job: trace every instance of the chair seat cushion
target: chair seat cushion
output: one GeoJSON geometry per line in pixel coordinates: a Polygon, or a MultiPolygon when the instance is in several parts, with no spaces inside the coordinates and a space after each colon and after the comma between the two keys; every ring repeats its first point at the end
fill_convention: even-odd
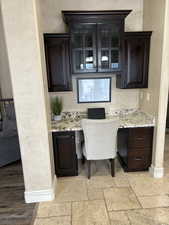
{"type": "Polygon", "coordinates": [[[88,154],[87,156],[85,145],[85,143],[82,148],[83,154],[87,160],[101,160],[108,159],[112,159],[116,158],[116,154],[113,153],[113,148],[112,151],[112,155],[110,157],[106,157],[105,159],[105,157],[103,158],[96,155],[91,157],[90,158],[88,154]]]}

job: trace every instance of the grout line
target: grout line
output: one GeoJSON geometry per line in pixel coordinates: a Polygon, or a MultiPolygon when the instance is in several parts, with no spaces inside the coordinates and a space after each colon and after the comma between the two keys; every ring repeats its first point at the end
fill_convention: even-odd
{"type": "Polygon", "coordinates": [[[136,198],[136,199],[141,207],[142,208],[143,208],[141,203],[139,199],[131,185],[130,186],[130,187],[136,198]]]}
{"type": "Polygon", "coordinates": [[[127,212],[128,211],[124,212],[127,218],[130,225],[132,225],[132,221],[130,221],[130,219],[127,212]]]}
{"type": "Polygon", "coordinates": [[[39,217],[35,217],[38,219],[45,219],[52,218],[65,217],[71,217],[71,215],[62,215],[58,216],[53,216],[39,217]]]}
{"type": "Polygon", "coordinates": [[[104,189],[103,192],[103,199],[105,204],[107,216],[108,216],[109,224],[111,224],[111,219],[110,219],[108,207],[106,201],[104,193],[104,189]]]}
{"type": "Polygon", "coordinates": [[[36,203],[35,207],[33,211],[32,219],[31,220],[30,225],[34,225],[35,221],[37,217],[37,214],[39,206],[40,203],[36,203]]]}
{"type": "Polygon", "coordinates": [[[72,221],[73,213],[73,203],[71,201],[71,225],[73,224],[73,219],[72,221]]]}

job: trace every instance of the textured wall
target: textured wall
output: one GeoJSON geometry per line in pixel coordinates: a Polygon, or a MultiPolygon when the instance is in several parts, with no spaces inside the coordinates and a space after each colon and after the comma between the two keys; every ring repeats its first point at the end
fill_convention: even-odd
{"type": "MultiPolygon", "coordinates": [[[[126,23],[125,27],[126,31],[135,31],[142,30],[143,16],[143,0],[106,0],[102,1],[98,0],[68,0],[70,1],[62,0],[40,0],[41,4],[40,5],[41,9],[43,30],[45,32],[65,32],[65,25],[62,18],[61,11],[64,10],[110,10],[129,9],[133,10],[131,14],[126,18],[126,23]]],[[[113,76],[112,87],[112,103],[94,104],[77,104],[76,97],[76,87],[75,76],[73,79],[73,92],[64,93],[56,94],[56,93],[51,96],[57,95],[61,95],[63,98],[64,106],[64,110],[79,110],[84,111],[87,107],[98,106],[104,106],[107,110],[107,111],[111,110],[115,110],[121,108],[139,108],[139,90],[121,90],[115,88],[115,76],[113,76]]]]}
{"type": "MultiPolygon", "coordinates": [[[[164,145],[165,139],[165,127],[166,117],[168,92],[169,80],[169,69],[168,65],[169,59],[169,6],[169,0],[148,0],[150,1],[144,0],[144,29],[153,31],[151,43],[150,57],[149,74],[149,88],[143,91],[143,98],[140,102],[140,106],[143,110],[155,115],[156,121],[154,136],[153,155],[152,169],[153,173],[155,171],[153,168],[157,168],[157,173],[159,168],[163,168],[164,145]],[[149,94],[150,96],[150,101],[147,101],[146,95],[149,94]]],[[[156,173],[153,174],[156,176],[156,173]]]]}
{"type": "Polygon", "coordinates": [[[48,190],[52,188],[53,182],[53,164],[52,149],[50,149],[50,121],[48,121],[48,107],[46,95],[47,92],[46,77],[42,68],[39,34],[35,2],[32,0],[23,0],[22,2],[19,0],[2,0],[2,14],[4,22],[4,27],[11,74],[17,121],[23,166],[24,177],[26,192],[48,190]]]}
{"type": "Polygon", "coordinates": [[[144,90],[143,93],[143,98],[140,102],[140,107],[147,112],[155,114],[156,111],[157,113],[158,105],[157,103],[159,98],[160,82],[161,76],[162,54],[163,47],[164,25],[165,2],[164,0],[160,1],[156,0],[151,0],[147,1],[145,0],[144,3],[144,20],[143,29],[153,31],[151,39],[150,59],[149,68],[149,88],[144,90]],[[150,94],[150,101],[147,101],[146,98],[147,93],[150,94]]]}

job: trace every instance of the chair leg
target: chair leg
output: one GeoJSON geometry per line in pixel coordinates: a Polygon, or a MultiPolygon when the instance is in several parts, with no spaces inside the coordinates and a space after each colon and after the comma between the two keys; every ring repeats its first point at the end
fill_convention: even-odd
{"type": "Polygon", "coordinates": [[[111,161],[111,173],[112,177],[115,177],[115,160],[113,159],[109,160],[111,161]]]}
{"type": "Polygon", "coordinates": [[[87,160],[88,174],[88,179],[90,179],[91,175],[91,161],[89,160],[87,160]]]}
{"type": "Polygon", "coordinates": [[[81,159],[83,166],[85,162],[85,157],[82,153],[82,159],[81,159]]]}

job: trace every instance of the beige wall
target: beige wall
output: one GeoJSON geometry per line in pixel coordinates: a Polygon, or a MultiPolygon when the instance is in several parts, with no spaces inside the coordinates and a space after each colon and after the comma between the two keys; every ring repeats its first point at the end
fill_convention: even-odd
{"type": "Polygon", "coordinates": [[[146,1],[146,0],[144,2],[144,8],[143,25],[143,29],[153,31],[151,39],[150,59],[149,70],[149,88],[142,91],[143,93],[143,98],[140,102],[140,106],[143,110],[153,114],[157,113],[158,105],[157,103],[159,98],[160,83],[161,75],[162,53],[163,46],[164,26],[165,1],[164,0],[160,1],[156,0],[150,0],[146,1]],[[147,101],[147,94],[150,95],[150,101],[147,101]]]}
{"type": "Polygon", "coordinates": [[[54,192],[53,188],[54,172],[51,139],[50,126],[49,107],[47,92],[47,87],[46,74],[43,65],[43,55],[41,58],[41,51],[42,49],[39,28],[40,22],[38,26],[38,16],[36,6],[34,0],[23,0],[22,2],[19,0],[2,0],[2,14],[4,22],[5,35],[9,60],[15,104],[17,121],[20,143],[25,185],[26,192],[25,195],[28,202],[32,200],[38,201],[38,195],[42,195],[40,199],[41,201],[45,197],[52,197],[54,192]]]}
{"type": "MultiPolygon", "coordinates": [[[[43,25],[43,31],[48,33],[53,32],[65,32],[65,25],[62,18],[61,11],[64,10],[110,10],[129,9],[133,10],[131,14],[126,18],[126,23],[125,27],[126,31],[138,31],[142,30],[143,18],[143,0],[110,0],[106,0],[102,1],[98,0],[68,0],[70,1],[64,0],[41,0],[41,5],[40,3],[43,25]]],[[[115,76],[113,76],[112,83],[112,101],[110,105],[109,103],[103,104],[77,104],[76,97],[76,87],[75,76],[73,79],[73,92],[64,93],[56,94],[51,94],[52,96],[57,95],[61,95],[63,99],[64,111],[70,111],[79,110],[81,111],[86,110],[87,107],[98,106],[103,106],[108,110],[106,111],[114,110],[122,108],[139,108],[139,90],[124,90],[116,89],[115,84],[115,76]]]]}
{"type": "MultiPolygon", "coordinates": [[[[128,90],[116,89],[115,86],[115,76],[113,76],[112,79],[112,90],[111,95],[112,99],[110,103],[97,103],[89,104],[77,104],[77,95],[76,78],[73,78],[73,92],[68,92],[70,93],[65,92],[57,93],[57,96],[61,96],[61,97],[63,100],[63,105],[64,111],[77,111],[75,110],[82,111],[87,111],[85,110],[89,107],[104,107],[106,108],[106,112],[110,113],[115,110],[123,109],[127,108],[128,109],[137,109],[139,105],[139,91],[137,90],[128,90]]],[[[53,97],[56,96],[56,93],[51,93],[52,98],[53,97]]]]}
{"type": "Polygon", "coordinates": [[[43,31],[46,32],[63,32],[65,31],[65,27],[64,23],[62,19],[61,11],[64,10],[116,10],[125,9],[123,10],[131,9],[134,11],[127,17],[126,22],[126,29],[127,31],[131,31],[136,30],[134,31],[142,30],[143,17],[143,0],[103,0],[105,1],[97,0],[51,0],[45,1],[47,0],[41,0],[41,8],[43,19],[43,31]]]}
{"type": "Polygon", "coordinates": [[[1,4],[0,7],[0,41],[0,88],[1,94],[0,92],[2,98],[11,98],[12,96],[12,88],[10,74],[8,58],[7,53],[5,40],[4,33],[2,17],[1,8],[1,4]]]}
{"type": "Polygon", "coordinates": [[[163,1],[155,0],[144,0],[144,15],[143,19],[144,23],[144,30],[153,30],[151,45],[150,55],[149,76],[149,88],[143,91],[143,98],[140,102],[140,106],[143,110],[155,115],[156,123],[154,135],[153,156],[152,165],[150,170],[154,176],[158,177],[162,176],[163,172],[163,162],[164,150],[165,132],[165,128],[167,105],[168,92],[169,80],[169,69],[168,65],[169,59],[169,6],[169,0],[161,0],[163,1]],[[146,98],[147,94],[150,94],[150,101],[147,101],[146,98]]]}

